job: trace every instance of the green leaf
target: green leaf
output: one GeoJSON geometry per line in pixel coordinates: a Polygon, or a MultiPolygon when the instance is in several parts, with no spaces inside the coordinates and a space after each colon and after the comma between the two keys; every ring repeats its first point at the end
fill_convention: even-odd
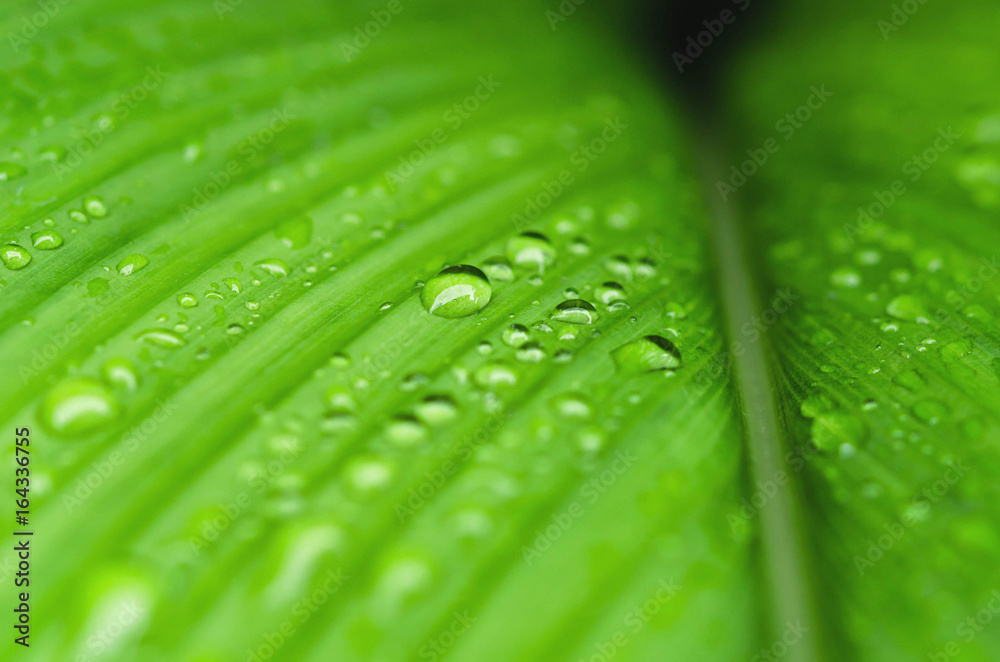
{"type": "Polygon", "coordinates": [[[511,2],[482,13],[458,2],[177,2],[101,0],[89,3],[12,3],[0,15],[9,48],[0,49],[0,357],[0,417],[14,436],[4,471],[16,478],[18,439],[30,439],[29,524],[31,596],[15,594],[18,534],[5,535],[4,606],[30,602],[31,649],[6,639],[5,650],[38,660],[811,660],[998,659],[996,451],[1000,397],[997,266],[1000,142],[995,8],[977,0],[896,10],[854,0],[834,6],[785,5],[724,80],[709,120],[695,121],[642,60],[624,21],[589,5],[511,2]]]}

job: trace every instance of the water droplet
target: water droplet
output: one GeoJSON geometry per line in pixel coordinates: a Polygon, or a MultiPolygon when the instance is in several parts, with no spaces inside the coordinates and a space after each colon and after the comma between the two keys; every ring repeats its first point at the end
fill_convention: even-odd
{"type": "Polygon", "coordinates": [[[481,355],[486,356],[492,353],[493,349],[493,345],[488,341],[484,340],[477,344],[476,351],[481,355]]]}
{"type": "Polygon", "coordinates": [[[832,272],[830,278],[831,283],[836,286],[854,288],[861,284],[861,276],[856,270],[850,267],[840,267],[832,272]]]}
{"type": "Polygon", "coordinates": [[[604,264],[606,270],[620,280],[628,282],[633,281],[634,272],[628,256],[618,255],[607,260],[604,264]]]}
{"type": "Polygon", "coordinates": [[[585,395],[578,393],[566,393],[556,396],[553,400],[553,405],[556,411],[565,418],[578,419],[587,419],[591,417],[592,413],[591,407],[585,395]]]}
{"type": "Polygon", "coordinates": [[[406,375],[402,381],[400,386],[403,391],[413,391],[423,386],[427,383],[428,379],[423,373],[411,373],[406,375]]]}
{"type": "Polygon", "coordinates": [[[920,299],[912,295],[899,295],[890,301],[886,308],[886,312],[890,315],[901,320],[913,322],[928,323],[926,307],[920,299]]]}
{"type": "Polygon", "coordinates": [[[116,266],[118,273],[124,276],[127,276],[146,267],[149,263],[148,258],[140,254],[131,254],[122,259],[116,266]]]}
{"type": "Polygon", "coordinates": [[[515,357],[518,361],[528,363],[537,363],[543,361],[546,355],[540,343],[536,342],[527,342],[515,351],[515,357]]]}
{"type": "Polygon", "coordinates": [[[417,418],[424,423],[430,426],[434,427],[446,424],[455,419],[458,414],[458,409],[454,401],[448,395],[430,395],[425,398],[415,406],[415,413],[417,418]]]}
{"type": "Polygon", "coordinates": [[[60,247],[63,243],[63,239],[61,235],[53,229],[46,229],[33,233],[31,236],[33,246],[41,250],[51,250],[60,247]]]}
{"type": "Polygon", "coordinates": [[[102,375],[105,381],[113,387],[120,389],[126,392],[133,392],[137,390],[140,383],[140,378],[132,362],[125,358],[116,358],[108,361],[102,366],[102,375]]]}
{"type": "Polygon", "coordinates": [[[67,214],[69,219],[74,222],[85,224],[89,223],[89,218],[82,210],[76,209],[70,209],[67,214]]]}
{"type": "Polygon", "coordinates": [[[372,456],[364,456],[353,459],[345,470],[347,482],[355,490],[364,495],[372,494],[386,487],[391,482],[395,472],[392,465],[382,459],[372,456]]]}
{"type": "Polygon", "coordinates": [[[920,420],[930,425],[935,425],[941,420],[947,418],[949,412],[947,407],[943,403],[933,400],[925,400],[915,404],[913,408],[914,415],[920,420]]]}
{"type": "Polygon", "coordinates": [[[240,324],[233,323],[226,327],[226,333],[229,335],[240,335],[245,332],[245,328],[240,324]]]}
{"type": "Polygon", "coordinates": [[[85,211],[89,217],[98,219],[106,217],[109,212],[100,197],[94,196],[88,196],[83,202],[85,211]]]}
{"type": "Polygon", "coordinates": [[[287,276],[289,268],[286,262],[279,258],[270,258],[255,262],[254,265],[270,275],[279,277],[283,277],[287,276]]]}
{"type": "Polygon", "coordinates": [[[153,328],[141,332],[136,335],[135,339],[161,348],[172,349],[186,345],[185,341],[175,332],[169,329],[153,328]]]}
{"type": "Polygon", "coordinates": [[[570,243],[569,250],[572,254],[580,256],[586,255],[590,253],[590,245],[586,239],[582,237],[577,237],[570,243]]]}
{"type": "Polygon", "coordinates": [[[525,344],[530,339],[530,332],[526,327],[520,324],[512,324],[502,332],[502,340],[507,347],[518,348],[525,344]]]}
{"type": "Polygon", "coordinates": [[[556,312],[552,314],[552,319],[562,322],[573,324],[582,325],[592,324],[597,318],[596,310],[592,304],[585,300],[579,299],[571,299],[558,304],[556,308],[556,312]]]}
{"type": "Polygon", "coordinates": [[[834,411],[820,414],[813,421],[811,428],[811,436],[813,444],[821,450],[831,451],[839,448],[846,443],[855,448],[864,431],[863,424],[857,419],[844,412],[834,411]]]}
{"type": "Polygon", "coordinates": [[[483,264],[484,270],[488,277],[491,281],[506,282],[513,280],[513,271],[508,261],[502,257],[495,257],[485,260],[483,264]]]}
{"type": "Polygon", "coordinates": [[[223,280],[223,284],[234,294],[240,294],[241,288],[239,280],[233,277],[230,277],[223,280]]]}
{"type": "Polygon", "coordinates": [[[177,301],[180,306],[184,308],[190,308],[195,307],[199,304],[194,293],[186,292],[177,295],[177,301]]]}
{"type": "Polygon", "coordinates": [[[467,265],[459,265],[444,269],[426,282],[421,294],[421,300],[426,310],[433,315],[451,319],[468,316],[483,309],[489,301],[492,293],[490,282],[482,271],[475,267],[467,265]]]}
{"type": "Polygon", "coordinates": [[[506,255],[515,266],[528,268],[540,272],[544,272],[545,268],[553,263],[557,254],[547,237],[540,233],[534,232],[526,232],[509,239],[506,248],[506,255]]]}
{"type": "Polygon", "coordinates": [[[481,387],[485,389],[494,389],[514,386],[517,382],[517,374],[512,368],[503,362],[495,361],[490,361],[479,366],[474,373],[474,380],[481,387]]]}
{"type": "Polygon", "coordinates": [[[603,303],[607,305],[611,304],[617,301],[623,301],[626,297],[624,287],[618,283],[613,281],[609,281],[604,283],[595,290],[595,296],[603,303]]]}
{"type": "Polygon", "coordinates": [[[26,249],[16,244],[7,244],[0,247],[0,258],[8,269],[15,270],[19,270],[31,263],[32,257],[26,249]]]}
{"type": "Polygon", "coordinates": [[[83,377],[75,377],[64,380],[51,389],[41,402],[38,414],[39,420],[44,427],[54,434],[65,437],[80,437],[95,432],[117,418],[120,408],[118,401],[108,387],[94,379],[83,377]]]}
{"type": "Polygon", "coordinates": [[[636,373],[669,370],[673,370],[681,366],[681,353],[672,342],[660,336],[654,335],[648,335],[640,339],[620,347],[612,352],[612,357],[618,368],[627,373],[636,373]]]}

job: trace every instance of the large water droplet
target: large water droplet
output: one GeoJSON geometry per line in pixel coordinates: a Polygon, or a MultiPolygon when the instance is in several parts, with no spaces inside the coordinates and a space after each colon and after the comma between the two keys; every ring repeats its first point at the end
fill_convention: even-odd
{"type": "Polygon", "coordinates": [[[459,265],[444,269],[426,283],[421,293],[421,300],[425,308],[429,313],[449,319],[463,317],[473,314],[484,308],[490,300],[492,290],[489,280],[483,272],[475,267],[467,265],[459,265]]]}
{"type": "Polygon", "coordinates": [[[654,335],[648,335],[640,339],[620,347],[612,352],[612,358],[620,370],[627,373],[636,373],[677,369],[681,364],[681,353],[672,342],[660,336],[654,335]]]}
{"type": "Polygon", "coordinates": [[[46,229],[33,233],[31,236],[33,246],[41,250],[51,250],[60,247],[63,243],[63,239],[61,235],[53,229],[46,229]]]}
{"type": "Polygon", "coordinates": [[[563,302],[557,305],[556,310],[552,315],[552,319],[570,324],[585,325],[592,324],[597,318],[596,310],[592,304],[585,300],[579,299],[572,299],[563,302]]]}
{"type": "Polygon", "coordinates": [[[255,266],[273,276],[282,277],[286,277],[289,269],[286,262],[279,258],[270,258],[255,262],[255,266]]]}
{"type": "Polygon", "coordinates": [[[512,324],[502,332],[502,339],[505,345],[512,348],[518,348],[525,344],[530,338],[530,332],[526,327],[520,324],[512,324]]]}
{"type": "Polygon", "coordinates": [[[68,378],[55,386],[42,400],[38,414],[41,424],[53,434],[66,437],[81,437],[96,431],[117,417],[120,409],[118,402],[108,387],[94,379],[83,377],[68,378]]]}
{"type": "Polygon", "coordinates": [[[26,249],[16,244],[7,244],[0,247],[0,258],[8,269],[15,270],[21,269],[28,265],[31,261],[32,257],[26,249]]]}

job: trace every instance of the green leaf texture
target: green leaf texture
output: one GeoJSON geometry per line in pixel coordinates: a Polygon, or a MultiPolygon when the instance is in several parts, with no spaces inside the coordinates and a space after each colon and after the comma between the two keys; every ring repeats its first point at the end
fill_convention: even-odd
{"type": "MultiPolygon", "coordinates": [[[[998,11],[987,2],[926,3],[896,26],[891,5],[786,3],[725,79],[712,121],[692,120],[611,8],[565,3],[562,9],[519,0],[484,9],[456,2],[93,1],[6,4],[0,16],[0,257],[0,415],[6,430],[31,429],[31,649],[3,641],[5,659],[227,662],[249,660],[1000,660],[996,455],[1000,406],[999,280],[1000,134],[998,11]],[[757,158],[753,174],[740,180],[729,168],[757,158]]],[[[15,608],[16,538],[4,529],[3,606],[15,608]]],[[[16,468],[12,436],[4,473],[16,468]]]]}

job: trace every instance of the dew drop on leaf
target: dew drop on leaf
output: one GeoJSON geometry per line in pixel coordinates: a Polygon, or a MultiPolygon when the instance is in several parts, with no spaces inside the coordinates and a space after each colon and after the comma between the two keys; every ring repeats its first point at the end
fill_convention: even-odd
{"type": "Polygon", "coordinates": [[[508,260],[500,256],[486,259],[483,264],[484,270],[488,277],[492,281],[507,282],[513,280],[513,271],[508,260]]]}
{"type": "Polygon", "coordinates": [[[417,404],[414,409],[416,417],[425,424],[434,427],[446,424],[455,419],[458,414],[458,409],[454,401],[448,395],[430,395],[417,404]]]}
{"type": "Polygon", "coordinates": [[[506,248],[506,255],[515,266],[528,268],[538,272],[544,272],[545,268],[554,262],[556,255],[556,251],[547,237],[541,233],[533,232],[526,232],[509,239],[506,248]]]}
{"type": "Polygon", "coordinates": [[[140,384],[140,378],[132,362],[125,358],[117,358],[107,361],[102,368],[102,376],[106,382],[113,387],[126,392],[133,392],[137,390],[140,384]]]}
{"type": "Polygon", "coordinates": [[[66,437],[75,437],[84,436],[98,430],[117,418],[121,407],[109,388],[95,379],[83,377],[75,377],[64,380],[51,389],[41,402],[38,414],[41,424],[53,434],[66,437]]]}
{"type": "Polygon", "coordinates": [[[31,263],[32,257],[28,251],[20,245],[14,244],[7,244],[0,247],[0,259],[9,270],[19,270],[31,263]]]}
{"type": "Polygon", "coordinates": [[[571,299],[562,302],[556,306],[556,310],[552,315],[552,319],[566,323],[580,325],[588,325],[593,323],[597,318],[596,308],[588,301],[581,299],[571,299]]]}
{"type": "Polygon", "coordinates": [[[51,250],[60,247],[63,243],[63,238],[55,229],[45,229],[34,233],[31,236],[33,247],[42,250],[51,250]]]}
{"type": "Polygon", "coordinates": [[[434,315],[450,319],[464,317],[482,310],[490,300],[492,292],[490,282],[484,273],[477,268],[469,265],[457,265],[443,270],[427,281],[421,293],[421,301],[426,310],[434,315]]]}
{"type": "Polygon", "coordinates": [[[100,197],[94,196],[89,196],[84,199],[84,209],[89,217],[98,219],[106,217],[109,212],[100,197]]]}
{"type": "Polygon", "coordinates": [[[540,343],[534,342],[527,342],[517,349],[515,353],[515,357],[518,361],[526,363],[538,363],[544,360],[546,354],[540,343]]]}
{"type": "Polygon", "coordinates": [[[135,272],[141,270],[149,264],[149,259],[141,254],[131,254],[122,259],[116,266],[118,273],[124,276],[130,275],[135,272]]]}
{"type": "Polygon", "coordinates": [[[490,361],[479,366],[475,371],[473,376],[476,384],[485,389],[494,389],[514,386],[517,382],[517,374],[510,366],[502,362],[496,361],[490,361]]]}
{"type": "Polygon", "coordinates": [[[286,262],[279,258],[269,258],[255,262],[254,266],[258,267],[266,273],[273,276],[282,277],[287,276],[289,268],[286,262]]]}
{"type": "Polygon", "coordinates": [[[186,344],[184,340],[175,332],[169,329],[153,328],[141,332],[136,335],[135,339],[154,346],[169,349],[180,347],[186,344]]]}
{"type": "Polygon", "coordinates": [[[926,323],[929,321],[927,317],[928,313],[924,304],[918,297],[911,295],[899,295],[890,301],[886,308],[886,312],[890,315],[898,319],[911,322],[917,322],[926,323]]]}
{"type": "Polygon", "coordinates": [[[185,292],[177,295],[177,303],[183,308],[192,308],[197,306],[198,302],[196,297],[193,293],[185,292]]]}
{"type": "Polygon", "coordinates": [[[626,297],[625,290],[623,286],[613,281],[609,281],[596,288],[595,293],[598,300],[607,305],[611,304],[617,301],[623,301],[626,297]]]}
{"type": "Polygon", "coordinates": [[[681,364],[681,353],[672,342],[658,335],[647,335],[640,339],[622,346],[612,352],[612,359],[621,371],[628,374],[677,369],[681,364]]]}
{"type": "Polygon", "coordinates": [[[507,347],[518,348],[525,344],[530,339],[530,332],[526,327],[520,324],[512,324],[502,331],[502,340],[507,347]]]}

